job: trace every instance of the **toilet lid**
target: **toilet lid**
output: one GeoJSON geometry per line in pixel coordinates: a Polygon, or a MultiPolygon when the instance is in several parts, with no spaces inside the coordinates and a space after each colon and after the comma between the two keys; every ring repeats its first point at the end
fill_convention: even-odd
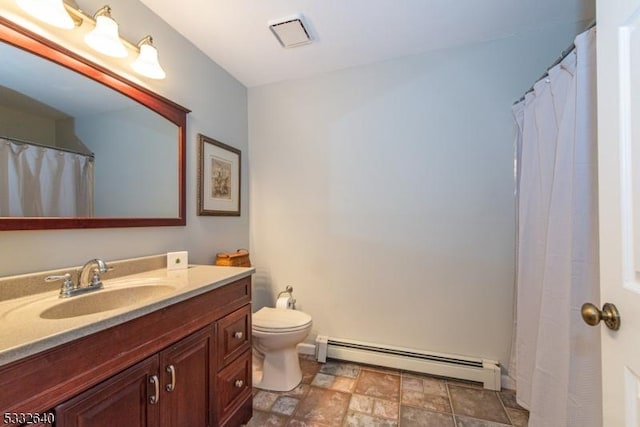
{"type": "Polygon", "coordinates": [[[312,320],[310,315],[300,311],[287,309],[265,307],[253,314],[252,319],[253,328],[261,330],[288,330],[304,328],[310,324],[312,320]]]}

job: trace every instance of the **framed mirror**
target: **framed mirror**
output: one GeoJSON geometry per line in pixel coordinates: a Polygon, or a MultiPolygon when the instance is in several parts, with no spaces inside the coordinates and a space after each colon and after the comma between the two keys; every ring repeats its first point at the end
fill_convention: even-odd
{"type": "Polygon", "coordinates": [[[48,40],[26,30],[10,21],[0,18],[0,230],[173,226],[185,225],[186,117],[188,110],[48,40]]]}

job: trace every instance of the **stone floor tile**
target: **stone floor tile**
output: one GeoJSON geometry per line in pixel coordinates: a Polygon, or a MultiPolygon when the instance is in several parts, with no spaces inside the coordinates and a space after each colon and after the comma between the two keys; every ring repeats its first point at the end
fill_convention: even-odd
{"type": "Polygon", "coordinates": [[[398,400],[400,396],[400,377],[399,375],[363,370],[359,374],[356,385],[355,392],[359,394],[395,400],[398,400]]]}
{"type": "Polygon", "coordinates": [[[394,420],[379,418],[369,415],[356,412],[349,412],[343,424],[344,427],[398,427],[398,422],[394,420]]]}
{"type": "Polygon", "coordinates": [[[424,391],[422,379],[414,377],[409,376],[405,376],[403,373],[402,378],[402,390],[414,391],[422,393],[424,391]]]}
{"type": "Polygon", "coordinates": [[[483,420],[492,421],[497,423],[508,424],[510,423],[509,419],[496,392],[488,390],[449,385],[452,406],[454,415],[461,415],[483,420]]]}
{"type": "Polygon", "coordinates": [[[262,390],[261,390],[253,396],[253,407],[258,410],[269,411],[274,402],[278,399],[279,396],[278,393],[262,390]]]}
{"type": "Polygon", "coordinates": [[[287,424],[287,417],[281,415],[260,411],[254,409],[253,415],[246,427],[285,427],[287,424]]]}
{"type": "Polygon", "coordinates": [[[463,386],[465,387],[477,389],[484,389],[483,385],[481,382],[477,382],[469,381],[458,379],[447,379],[445,380],[447,384],[448,385],[463,386]]]}
{"type": "Polygon", "coordinates": [[[284,396],[280,396],[271,407],[271,411],[277,413],[289,416],[293,414],[300,400],[292,397],[284,396]]]}
{"type": "Polygon", "coordinates": [[[401,403],[404,405],[416,407],[436,412],[452,413],[451,406],[448,397],[427,394],[419,392],[405,390],[402,393],[401,403]]]}
{"type": "Polygon", "coordinates": [[[315,360],[307,357],[300,357],[300,365],[303,376],[302,377],[302,384],[309,384],[313,379],[318,372],[321,366],[321,364],[315,360]]]}
{"type": "Polygon", "coordinates": [[[307,422],[323,423],[332,426],[340,426],[347,411],[350,399],[350,394],[321,388],[312,387],[304,400],[299,403],[294,418],[307,422]]]}
{"type": "Polygon", "coordinates": [[[338,376],[335,379],[333,383],[330,387],[331,389],[350,393],[354,391],[356,382],[356,380],[351,378],[338,376]]]}
{"type": "Polygon", "coordinates": [[[526,410],[518,404],[516,398],[516,393],[514,390],[502,389],[498,394],[503,403],[505,407],[510,408],[521,410],[526,410]]]}
{"type": "Polygon", "coordinates": [[[524,410],[520,410],[512,408],[506,408],[508,414],[512,424],[515,427],[527,427],[528,425],[529,415],[528,411],[524,410]]]}
{"type": "Polygon", "coordinates": [[[375,416],[397,420],[399,416],[399,402],[395,401],[380,399],[374,399],[373,411],[373,415],[375,416]]]}
{"type": "Polygon", "coordinates": [[[403,427],[455,427],[454,419],[451,414],[446,414],[431,412],[424,409],[405,406],[401,406],[400,417],[400,421],[399,425],[403,427]]]}
{"type": "Polygon", "coordinates": [[[510,427],[512,424],[506,424],[498,423],[491,421],[483,420],[462,416],[456,416],[455,419],[457,427],[510,427]]]}
{"type": "Polygon", "coordinates": [[[336,376],[341,376],[356,379],[360,371],[360,366],[356,364],[330,360],[320,366],[320,373],[328,374],[336,376]]]}
{"type": "Polygon", "coordinates": [[[425,394],[436,395],[446,397],[448,397],[448,394],[445,380],[426,377],[423,380],[423,389],[425,394]]]}
{"type": "Polygon", "coordinates": [[[331,425],[315,422],[302,420],[294,418],[288,422],[287,427],[336,427],[331,425]]]}
{"type": "Polygon", "coordinates": [[[335,376],[322,373],[317,373],[314,378],[311,382],[311,386],[319,387],[324,388],[330,388],[336,378],[335,376]]]}
{"type": "Polygon", "coordinates": [[[373,410],[374,398],[367,396],[356,394],[352,394],[349,406],[349,410],[370,414],[372,414],[373,410]]]}
{"type": "Polygon", "coordinates": [[[286,396],[291,397],[302,398],[308,393],[310,386],[309,384],[303,384],[301,383],[296,387],[292,390],[278,393],[282,396],[286,396]]]}
{"type": "Polygon", "coordinates": [[[361,369],[365,369],[371,371],[379,372],[394,375],[401,375],[401,371],[397,369],[393,368],[379,366],[371,365],[362,365],[361,369]]]}

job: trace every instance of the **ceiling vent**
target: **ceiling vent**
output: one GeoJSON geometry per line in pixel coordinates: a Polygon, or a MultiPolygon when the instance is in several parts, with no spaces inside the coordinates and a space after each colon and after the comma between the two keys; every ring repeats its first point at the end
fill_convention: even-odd
{"type": "Polygon", "coordinates": [[[269,22],[269,28],[278,40],[281,45],[286,48],[290,48],[308,44],[312,41],[308,31],[303,22],[301,15],[296,16],[281,20],[269,22]]]}

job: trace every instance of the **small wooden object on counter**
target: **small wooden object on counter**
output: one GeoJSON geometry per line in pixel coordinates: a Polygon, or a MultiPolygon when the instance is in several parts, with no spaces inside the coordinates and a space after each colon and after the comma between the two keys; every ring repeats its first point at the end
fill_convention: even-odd
{"type": "Polygon", "coordinates": [[[247,267],[251,267],[251,264],[248,251],[244,249],[239,249],[235,252],[228,253],[224,252],[216,254],[215,265],[222,266],[247,267]]]}

